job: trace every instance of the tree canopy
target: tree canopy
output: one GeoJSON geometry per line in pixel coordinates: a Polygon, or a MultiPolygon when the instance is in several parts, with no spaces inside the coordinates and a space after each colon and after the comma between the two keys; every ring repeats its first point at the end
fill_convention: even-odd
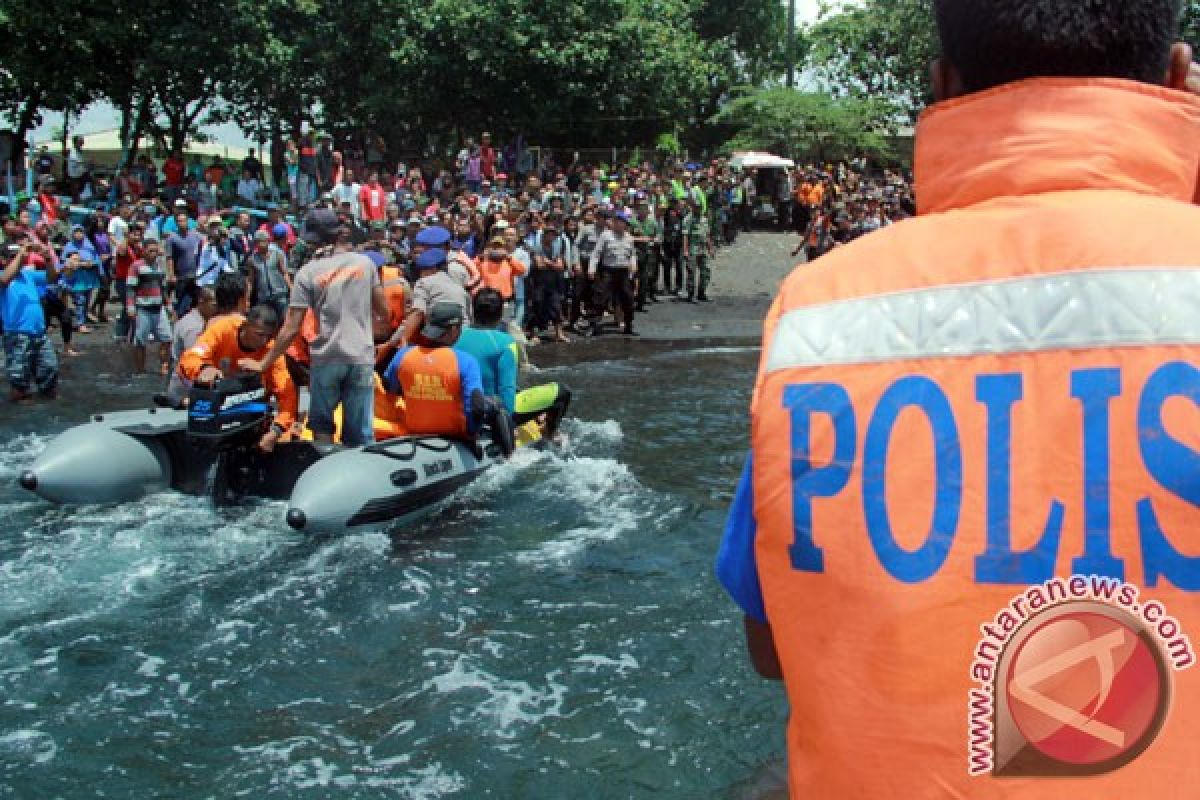
{"type": "Polygon", "coordinates": [[[687,133],[714,114],[733,86],[760,83],[781,73],[787,52],[785,6],[777,0],[569,0],[548,4],[533,0],[430,0],[418,4],[379,0],[232,0],[216,4],[181,4],[172,0],[114,0],[102,7],[76,0],[37,5],[0,0],[0,35],[8,46],[0,71],[0,110],[23,137],[44,110],[76,112],[98,98],[111,102],[122,114],[122,134],[129,140],[145,134],[167,148],[178,146],[203,123],[232,119],[252,135],[296,130],[302,122],[330,132],[373,131],[398,147],[423,148],[439,139],[486,127],[502,134],[526,132],[579,145],[648,142],[660,133],[687,133]]]}

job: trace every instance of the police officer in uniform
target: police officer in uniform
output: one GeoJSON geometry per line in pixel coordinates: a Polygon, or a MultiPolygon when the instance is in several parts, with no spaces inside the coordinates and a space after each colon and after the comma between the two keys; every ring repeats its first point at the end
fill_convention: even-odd
{"type": "Polygon", "coordinates": [[[614,296],[620,308],[624,335],[636,336],[633,326],[634,307],[633,278],[637,271],[637,259],[635,243],[628,230],[630,218],[623,210],[613,216],[611,229],[604,232],[599,238],[589,262],[589,273],[596,278],[594,289],[597,307],[601,309],[607,308],[609,298],[614,296]]]}

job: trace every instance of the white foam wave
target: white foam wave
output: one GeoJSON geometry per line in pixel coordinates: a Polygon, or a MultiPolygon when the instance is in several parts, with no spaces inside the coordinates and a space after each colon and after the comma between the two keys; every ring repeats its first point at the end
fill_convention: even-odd
{"type": "Polygon", "coordinates": [[[15,477],[35,459],[44,449],[52,437],[38,434],[25,434],[16,436],[0,446],[0,479],[6,480],[15,477]]]}
{"type": "Polygon", "coordinates": [[[426,681],[424,687],[440,694],[464,693],[471,695],[482,695],[482,699],[462,706],[473,709],[468,719],[454,718],[456,726],[466,725],[477,727],[490,735],[509,740],[517,738],[527,727],[536,725],[548,718],[564,716],[563,707],[568,687],[561,681],[564,671],[556,669],[544,675],[544,686],[536,687],[526,681],[499,677],[487,671],[478,664],[475,656],[441,650],[425,650],[423,656],[451,656],[453,660],[449,668],[426,681]]]}
{"type": "Polygon", "coordinates": [[[0,752],[13,759],[40,764],[46,763],[54,759],[58,751],[58,747],[54,739],[47,733],[33,729],[19,729],[0,736],[0,752]]]}

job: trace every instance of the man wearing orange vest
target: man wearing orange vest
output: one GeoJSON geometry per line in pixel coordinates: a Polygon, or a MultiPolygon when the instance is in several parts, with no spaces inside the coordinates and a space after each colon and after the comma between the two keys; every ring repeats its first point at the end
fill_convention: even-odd
{"type": "Polygon", "coordinates": [[[921,214],[836,250],[790,275],[768,315],[752,410],[752,447],[718,557],[717,576],[745,612],[747,642],[757,670],[785,682],[790,710],[787,736],[790,790],[795,798],[956,798],[1021,800],[1197,797],[1200,785],[1195,729],[1200,717],[1200,677],[1192,642],[1200,642],[1200,437],[1195,432],[1200,393],[1200,212],[1194,205],[1200,171],[1200,99],[1186,92],[1191,48],[1171,44],[1178,30],[1179,0],[934,0],[945,59],[934,66],[936,105],[924,113],[917,130],[916,189],[921,214]]]}
{"type": "Polygon", "coordinates": [[[484,395],[479,364],[472,355],[453,347],[461,333],[465,317],[460,305],[453,302],[437,302],[430,308],[428,319],[421,331],[424,344],[404,346],[394,357],[383,376],[385,386],[390,392],[401,395],[405,402],[405,424],[409,433],[438,435],[453,438],[473,440],[486,420],[496,423],[497,409],[484,395]]]}

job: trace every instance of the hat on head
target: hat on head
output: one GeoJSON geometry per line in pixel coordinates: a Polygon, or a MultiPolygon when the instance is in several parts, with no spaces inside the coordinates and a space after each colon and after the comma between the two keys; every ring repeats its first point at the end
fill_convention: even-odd
{"type": "Polygon", "coordinates": [[[386,221],[382,220],[373,220],[370,224],[370,230],[375,230],[382,231],[387,229],[386,221]]]}
{"type": "Polygon", "coordinates": [[[283,223],[277,223],[271,228],[271,233],[274,238],[284,238],[288,236],[289,230],[287,226],[283,223]]]}
{"type": "Polygon", "coordinates": [[[400,228],[404,228],[406,224],[404,220],[399,219],[391,220],[390,228],[395,229],[400,228]]]}
{"type": "Polygon", "coordinates": [[[505,242],[503,236],[495,235],[491,237],[488,243],[488,247],[497,246],[504,246],[505,242]]]}
{"type": "Polygon", "coordinates": [[[269,241],[271,237],[267,231],[263,230],[258,230],[253,237],[257,241],[269,241]]]}
{"type": "Polygon", "coordinates": [[[188,205],[186,200],[182,198],[179,198],[174,201],[174,208],[184,208],[186,209],[188,205]]]}
{"type": "Polygon", "coordinates": [[[500,219],[495,222],[492,227],[493,230],[498,230],[502,231],[507,229],[511,226],[508,221],[503,219],[500,219]]]}
{"type": "Polygon", "coordinates": [[[207,219],[206,224],[208,227],[212,227],[214,225],[224,225],[224,221],[222,217],[218,215],[214,214],[207,219]]]}
{"type": "Polygon", "coordinates": [[[433,226],[420,231],[415,238],[416,244],[434,248],[443,248],[450,242],[452,235],[450,231],[443,227],[439,226],[433,226]]]}
{"type": "Polygon", "coordinates": [[[305,216],[303,238],[306,243],[317,245],[330,244],[336,241],[341,224],[336,214],[331,209],[316,209],[311,211],[305,216]]]}
{"type": "Polygon", "coordinates": [[[436,339],[444,336],[449,328],[463,324],[464,316],[463,309],[459,304],[451,302],[437,302],[431,307],[425,324],[421,331],[422,335],[428,339],[436,339]]]}
{"type": "Polygon", "coordinates": [[[445,250],[440,248],[431,248],[420,253],[415,260],[415,266],[419,269],[434,269],[443,266],[447,260],[447,254],[445,250]]]}
{"type": "Polygon", "coordinates": [[[497,173],[495,177],[496,177],[497,180],[507,180],[508,176],[506,173],[500,172],[502,173],[497,173]]]}

